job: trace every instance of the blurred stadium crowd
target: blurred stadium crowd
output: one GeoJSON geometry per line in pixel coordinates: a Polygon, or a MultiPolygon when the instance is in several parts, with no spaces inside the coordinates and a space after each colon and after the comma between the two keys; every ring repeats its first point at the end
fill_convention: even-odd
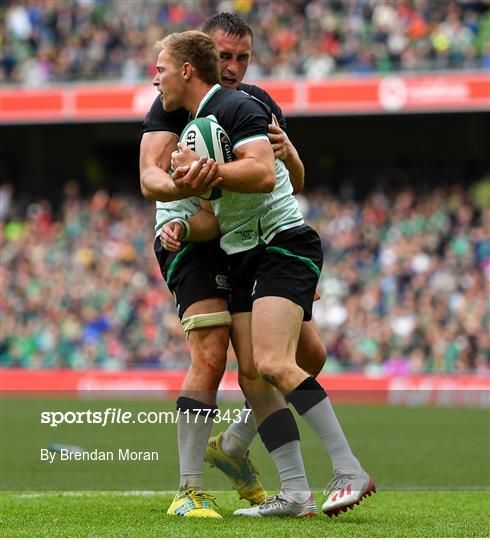
{"type": "Polygon", "coordinates": [[[53,82],[106,80],[113,79],[130,83],[148,79],[153,76],[154,54],[152,46],[167,33],[198,27],[209,15],[225,10],[240,13],[255,30],[254,53],[248,74],[249,79],[261,77],[283,78],[300,77],[320,80],[332,73],[383,73],[401,70],[409,71],[446,69],[490,69],[490,6],[486,0],[273,0],[182,0],[178,2],[130,0],[11,0],[0,7],[2,44],[0,56],[0,71],[2,81],[30,86],[40,86],[53,82]]]}
{"type": "MultiPolygon", "coordinates": [[[[319,288],[321,299],[315,302],[314,313],[329,351],[325,371],[358,370],[366,373],[483,372],[490,366],[490,178],[472,186],[391,189],[386,186],[373,188],[365,197],[360,197],[345,182],[339,194],[329,193],[324,187],[299,198],[308,221],[320,232],[325,253],[325,261],[319,288]]],[[[87,199],[80,196],[76,182],[66,184],[61,206],[55,211],[47,200],[25,204],[6,183],[0,189],[1,253],[1,312],[0,364],[4,366],[92,368],[112,369],[153,367],[165,369],[186,368],[190,356],[171,297],[162,279],[152,250],[154,207],[140,197],[112,195],[100,190],[87,199]]],[[[230,351],[230,367],[236,366],[230,351]]]]}

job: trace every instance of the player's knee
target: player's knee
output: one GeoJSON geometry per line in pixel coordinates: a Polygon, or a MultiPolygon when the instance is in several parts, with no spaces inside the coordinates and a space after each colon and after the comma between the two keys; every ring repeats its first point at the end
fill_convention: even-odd
{"type": "Polygon", "coordinates": [[[211,376],[221,379],[223,375],[226,365],[228,342],[228,329],[216,328],[202,340],[196,339],[192,341],[191,348],[192,367],[207,373],[211,376]]]}
{"type": "Polygon", "coordinates": [[[271,384],[278,387],[281,387],[287,378],[288,372],[287,366],[284,366],[283,364],[272,357],[268,356],[268,357],[257,359],[256,366],[261,379],[271,384]]]}
{"type": "Polygon", "coordinates": [[[226,365],[226,351],[218,345],[208,345],[198,350],[192,359],[192,363],[195,368],[202,369],[205,371],[209,371],[221,377],[223,375],[226,365]]]}

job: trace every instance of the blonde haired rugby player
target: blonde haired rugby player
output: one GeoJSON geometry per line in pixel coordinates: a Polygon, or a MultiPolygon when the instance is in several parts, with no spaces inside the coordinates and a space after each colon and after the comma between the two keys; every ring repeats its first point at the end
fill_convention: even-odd
{"type": "MultiPolygon", "coordinates": [[[[322,442],[336,469],[336,473],[347,485],[339,490],[339,477],[330,491],[338,491],[330,503],[330,492],[322,508],[327,515],[350,507],[374,490],[374,483],[351,452],[326,393],[318,381],[297,365],[295,356],[302,322],[310,320],[313,299],[322,264],[323,254],[318,234],[305,224],[292,191],[287,169],[280,159],[276,161],[266,132],[272,119],[269,107],[246,94],[222,88],[208,79],[212,69],[207,62],[218,59],[211,39],[202,33],[190,31],[168,36],[162,41],[157,64],[157,77],[165,111],[172,111],[183,107],[195,117],[214,118],[227,132],[235,159],[218,166],[217,175],[222,179],[220,195],[211,204],[220,225],[208,226],[209,237],[203,232],[209,221],[198,226],[194,218],[207,211],[200,212],[186,222],[167,223],[162,229],[161,238],[165,247],[174,249],[171,240],[177,242],[184,231],[184,239],[195,241],[210,239],[221,233],[220,244],[229,257],[232,292],[230,310],[233,315],[232,338],[239,362],[239,382],[252,407],[259,433],[277,468],[281,483],[279,494],[248,510],[238,510],[234,514],[254,517],[287,516],[302,517],[316,514],[316,504],[308,486],[299,446],[299,434],[294,417],[284,401],[285,396],[322,442]]],[[[197,156],[182,144],[179,151],[171,154],[175,178],[191,170],[197,156]]]]}

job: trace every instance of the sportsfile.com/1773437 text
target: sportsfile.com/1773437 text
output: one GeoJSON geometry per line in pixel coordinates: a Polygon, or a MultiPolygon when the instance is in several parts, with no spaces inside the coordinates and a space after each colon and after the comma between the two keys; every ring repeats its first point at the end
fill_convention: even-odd
{"type": "Polygon", "coordinates": [[[240,423],[241,408],[220,410],[216,408],[202,409],[190,409],[183,411],[179,409],[172,411],[141,411],[135,412],[113,407],[109,407],[103,410],[65,411],[42,411],[40,415],[41,424],[57,427],[64,424],[93,424],[102,427],[115,424],[175,424],[178,420],[190,423],[197,423],[199,418],[216,423],[226,422],[231,423],[240,423]]]}

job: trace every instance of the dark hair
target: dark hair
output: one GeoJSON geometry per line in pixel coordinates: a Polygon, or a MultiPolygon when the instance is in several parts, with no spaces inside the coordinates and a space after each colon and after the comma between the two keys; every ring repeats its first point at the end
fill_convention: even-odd
{"type": "Polygon", "coordinates": [[[202,26],[202,31],[209,35],[214,31],[220,30],[226,34],[227,34],[241,38],[248,36],[253,40],[253,32],[250,26],[239,16],[228,12],[221,12],[207,19],[202,26]]]}
{"type": "Polygon", "coordinates": [[[206,83],[211,84],[216,84],[220,82],[219,75],[219,60],[216,48],[210,36],[202,32],[193,30],[184,32],[171,34],[156,44],[161,48],[168,50],[175,66],[179,67],[188,61],[196,70],[201,80],[206,83]]]}

